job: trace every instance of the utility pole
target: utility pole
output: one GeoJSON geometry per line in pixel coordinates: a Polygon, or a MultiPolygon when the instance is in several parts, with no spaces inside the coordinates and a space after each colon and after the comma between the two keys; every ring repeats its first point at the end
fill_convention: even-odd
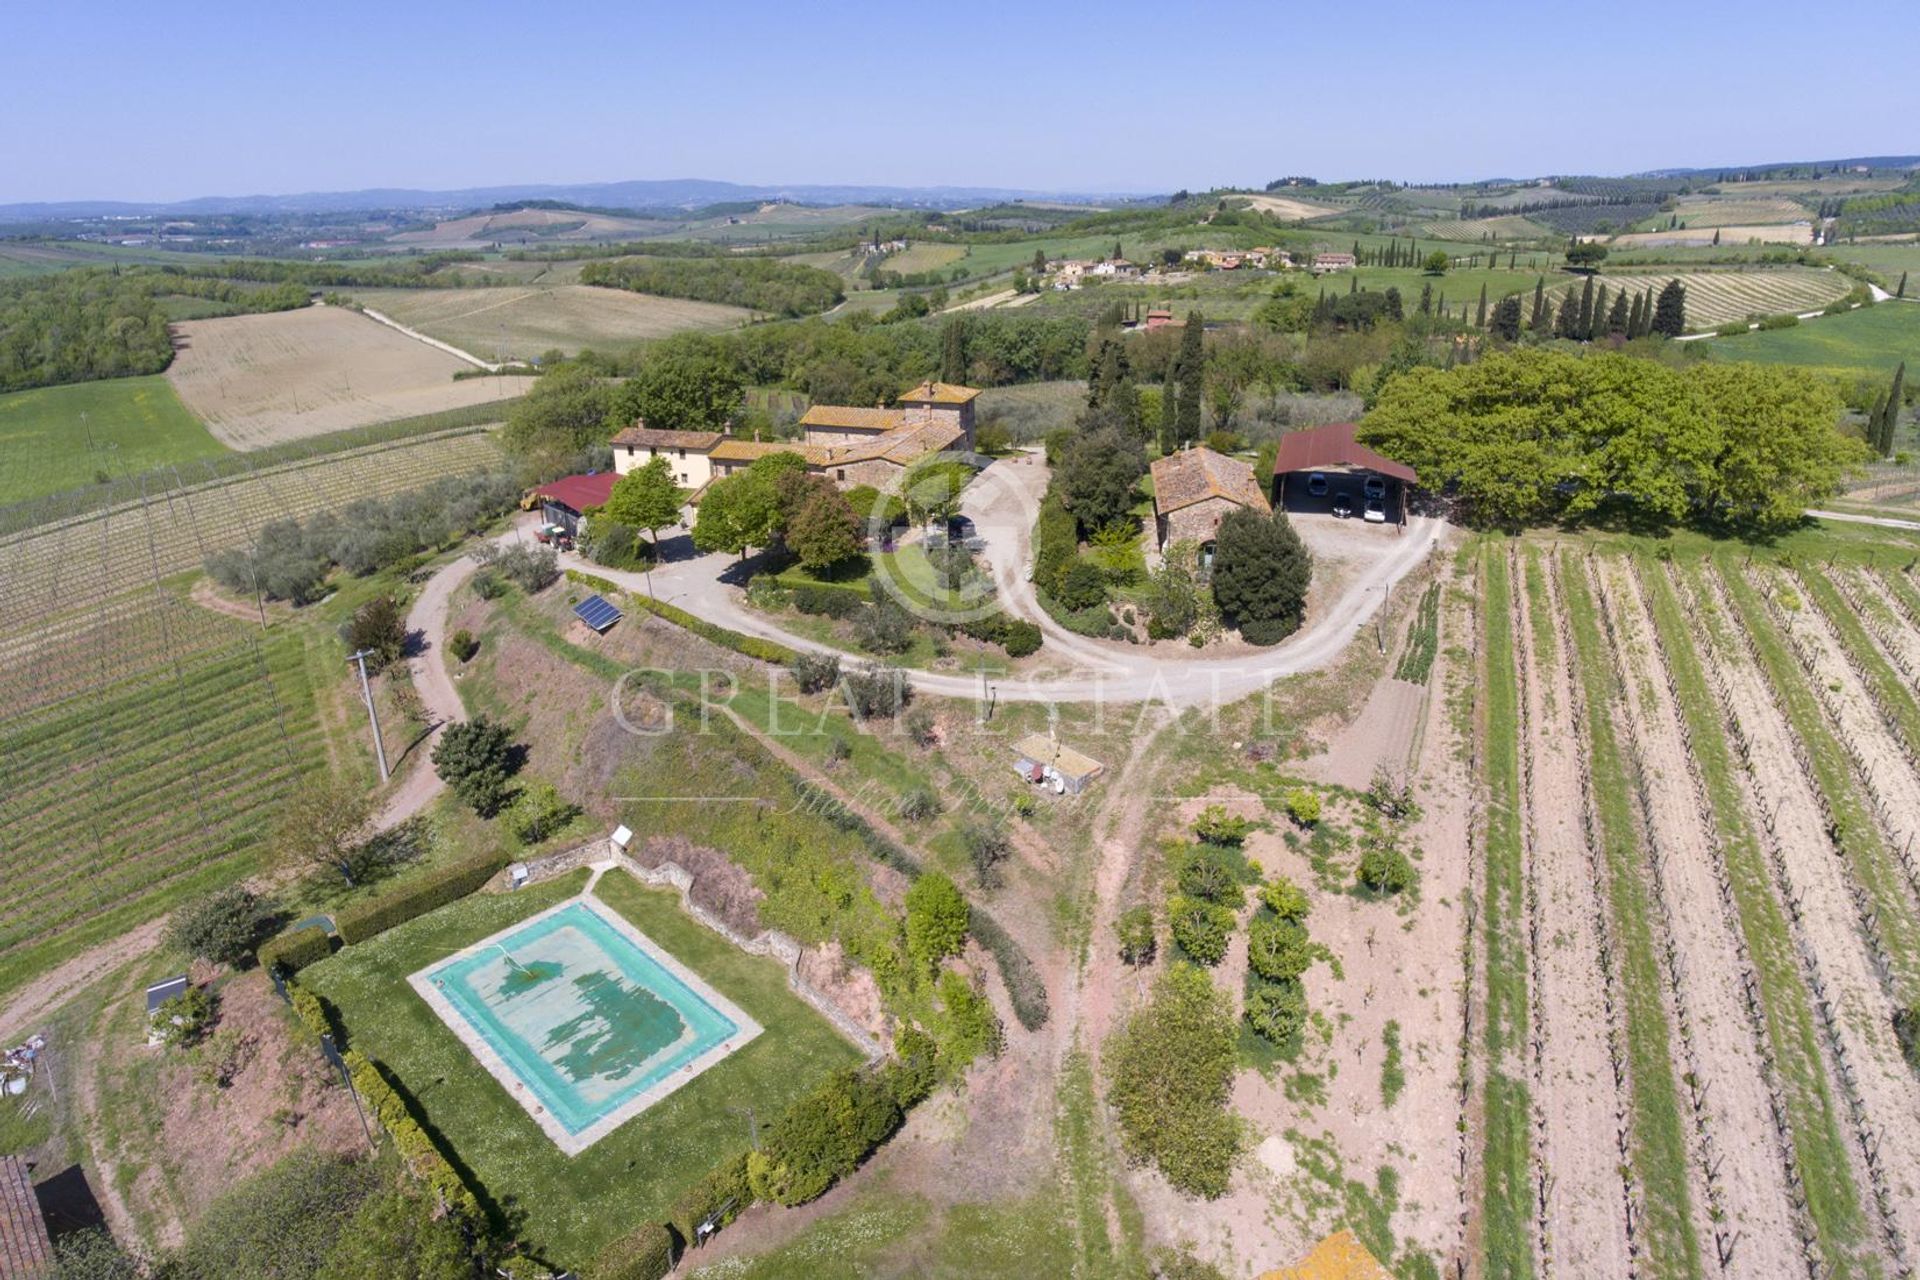
{"type": "Polygon", "coordinates": [[[349,656],[348,660],[357,664],[365,703],[369,715],[376,754],[383,784],[389,780],[390,774],[382,740],[376,705],[371,691],[366,668],[366,659],[372,651],[367,649],[362,649],[349,656]]]}

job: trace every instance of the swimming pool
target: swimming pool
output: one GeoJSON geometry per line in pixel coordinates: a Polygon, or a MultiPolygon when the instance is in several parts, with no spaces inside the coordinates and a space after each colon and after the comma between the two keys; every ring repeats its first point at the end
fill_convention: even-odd
{"type": "Polygon", "coordinates": [[[761,1034],[759,1024],[612,910],[583,897],[568,900],[410,976],[413,987],[561,1148],[574,1155],[761,1034]]]}

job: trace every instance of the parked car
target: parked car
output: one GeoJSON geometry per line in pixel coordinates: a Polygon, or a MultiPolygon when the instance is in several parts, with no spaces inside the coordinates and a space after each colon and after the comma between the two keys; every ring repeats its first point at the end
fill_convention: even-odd
{"type": "Polygon", "coordinates": [[[1307,491],[1310,496],[1317,497],[1325,496],[1328,492],[1329,487],[1327,475],[1316,472],[1308,474],[1307,483],[1307,491]]]}
{"type": "Polygon", "coordinates": [[[1363,488],[1365,496],[1370,499],[1383,499],[1386,495],[1386,486],[1383,478],[1376,476],[1369,476],[1364,479],[1363,488]]]}
{"type": "Polygon", "coordinates": [[[1332,506],[1332,514],[1337,518],[1350,518],[1354,513],[1353,499],[1351,494],[1343,491],[1335,496],[1332,506]]]}
{"type": "Polygon", "coordinates": [[[1383,500],[1376,498],[1368,498],[1365,502],[1363,516],[1364,521],[1370,523],[1385,523],[1387,518],[1385,513],[1383,500]]]}

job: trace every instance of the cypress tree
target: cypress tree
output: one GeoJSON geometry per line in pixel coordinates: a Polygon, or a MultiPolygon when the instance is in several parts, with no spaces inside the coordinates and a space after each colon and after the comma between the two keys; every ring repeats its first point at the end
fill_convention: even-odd
{"type": "Polygon", "coordinates": [[[1430,317],[1433,313],[1433,292],[1431,283],[1424,283],[1422,293],[1417,308],[1417,313],[1424,317],[1430,317]]]}
{"type": "Polygon", "coordinates": [[[1180,391],[1177,427],[1180,443],[1185,444],[1199,439],[1201,435],[1201,402],[1204,377],[1205,357],[1203,340],[1204,322],[1201,312],[1195,311],[1188,316],[1180,350],[1180,391]]]}
{"type": "Polygon", "coordinates": [[[1642,319],[1643,301],[1641,295],[1636,294],[1631,298],[1625,333],[1629,339],[1637,338],[1640,334],[1640,327],[1642,319]]]}
{"type": "Polygon", "coordinates": [[[1350,287],[1349,291],[1350,295],[1357,293],[1358,289],[1358,279],[1357,273],[1349,277],[1350,283],[1350,287]]]}
{"type": "Polygon", "coordinates": [[[1572,336],[1581,340],[1591,339],[1593,329],[1594,279],[1590,274],[1585,279],[1575,316],[1574,332],[1572,336]]]}
{"type": "Polygon", "coordinates": [[[1547,313],[1543,277],[1537,277],[1528,324],[1529,331],[1535,334],[1543,334],[1548,330],[1550,318],[1547,313]]]}
{"type": "Polygon", "coordinates": [[[1897,367],[1888,396],[1887,406],[1883,413],[1883,422],[1879,444],[1879,452],[1882,457],[1889,457],[1894,453],[1896,429],[1901,411],[1904,392],[1904,360],[1897,367]]]}
{"type": "Polygon", "coordinates": [[[1670,338],[1675,338],[1685,332],[1685,288],[1677,278],[1668,282],[1660,291],[1655,306],[1652,327],[1653,331],[1670,338]]]}
{"type": "Polygon", "coordinates": [[[1171,454],[1178,449],[1177,409],[1179,385],[1171,369],[1161,388],[1161,421],[1159,425],[1159,443],[1162,454],[1171,454]]]}
{"type": "Polygon", "coordinates": [[[943,352],[940,377],[942,381],[958,384],[966,380],[967,363],[965,323],[960,317],[954,317],[947,322],[943,336],[943,352]]]}
{"type": "Polygon", "coordinates": [[[1588,334],[1590,341],[1604,337],[1607,331],[1608,303],[1609,290],[1607,284],[1601,283],[1596,288],[1591,320],[1591,327],[1588,334]]]}
{"type": "Polygon", "coordinates": [[[1654,330],[1655,298],[1653,286],[1649,285],[1644,292],[1643,313],[1640,334],[1641,338],[1650,336],[1654,330]]]}
{"type": "Polygon", "coordinates": [[[1907,272],[1903,271],[1898,283],[1895,293],[1895,298],[1904,298],[1907,284],[1907,272]]]}
{"type": "Polygon", "coordinates": [[[1868,416],[1865,431],[1866,441],[1875,456],[1884,457],[1886,453],[1883,443],[1886,433],[1886,422],[1888,418],[1889,398],[1884,393],[1875,400],[1868,416]]]}
{"type": "Polygon", "coordinates": [[[1483,281],[1480,291],[1476,313],[1475,328],[1485,329],[1488,317],[1487,308],[1487,288],[1483,281]]]}
{"type": "Polygon", "coordinates": [[[1519,293],[1510,293],[1503,297],[1494,309],[1492,316],[1492,332],[1506,343],[1516,341],[1520,335],[1522,306],[1519,293]]]}
{"type": "Polygon", "coordinates": [[[1577,294],[1570,288],[1561,295],[1554,331],[1556,337],[1564,339],[1576,339],[1578,335],[1579,302],[1577,294]]]}
{"type": "Polygon", "coordinates": [[[1608,314],[1607,331],[1609,335],[1626,335],[1629,325],[1629,300],[1627,291],[1623,288],[1615,296],[1608,314]]]}

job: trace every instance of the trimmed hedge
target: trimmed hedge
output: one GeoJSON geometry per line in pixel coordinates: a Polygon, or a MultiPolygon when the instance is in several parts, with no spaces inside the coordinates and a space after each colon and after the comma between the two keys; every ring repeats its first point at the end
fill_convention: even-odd
{"type": "Polygon", "coordinates": [[[749,1184],[756,1198],[789,1207],[815,1200],[841,1178],[851,1173],[876,1148],[899,1128],[904,1115],[886,1082],[876,1073],[860,1067],[835,1072],[817,1090],[793,1104],[770,1126],[767,1143],[748,1157],[749,1184]]]}
{"type": "Polygon", "coordinates": [[[342,911],[336,918],[336,927],[343,942],[349,944],[359,943],[436,908],[464,897],[477,890],[509,863],[505,854],[490,852],[439,868],[382,897],[361,903],[342,911]]]}
{"type": "Polygon", "coordinates": [[[674,606],[637,592],[627,591],[606,579],[568,569],[567,580],[589,587],[603,594],[617,595],[659,617],[712,642],[754,659],[782,665],[790,664],[796,655],[794,650],[776,642],[743,634],[708,622],[674,606]]]}
{"type": "Polygon", "coordinates": [[[670,1213],[669,1223],[684,1241],[693,1241],[699,1224],[711,1216],[716,1216],[716,1227],[724,1227],[755,1202],[748,1180],[748,1153],[742,1152],[720,1164],[681,1194],[670,1213]]]}
{"type": "Polygon", "coordinates": [[[674,1266],[677,1241],[669,1227],[659,1223],[648,1223],[609,1245],[586,1271],[586,1280],[662,1280],[674,1266]]]}
{"type": "Polygon", "coordinates": [[[479,1209],[477,1198],[403,1101],[375,1063],[353,1049],[342,1054],[354,1085],[390,1136],[408,1169],[436,1193],[448,1208],[470,1220],[478,1219],[479,1209]]]}
{"type": "Polygon", "coordinates": [[[332,950],[331,939],[325,930],[316,925],[307,925],[278,935],[263,943],[255,953],[262,969],[271,970],[277,967],[285,973],[293,973],[330,955],[332,950]]]}

